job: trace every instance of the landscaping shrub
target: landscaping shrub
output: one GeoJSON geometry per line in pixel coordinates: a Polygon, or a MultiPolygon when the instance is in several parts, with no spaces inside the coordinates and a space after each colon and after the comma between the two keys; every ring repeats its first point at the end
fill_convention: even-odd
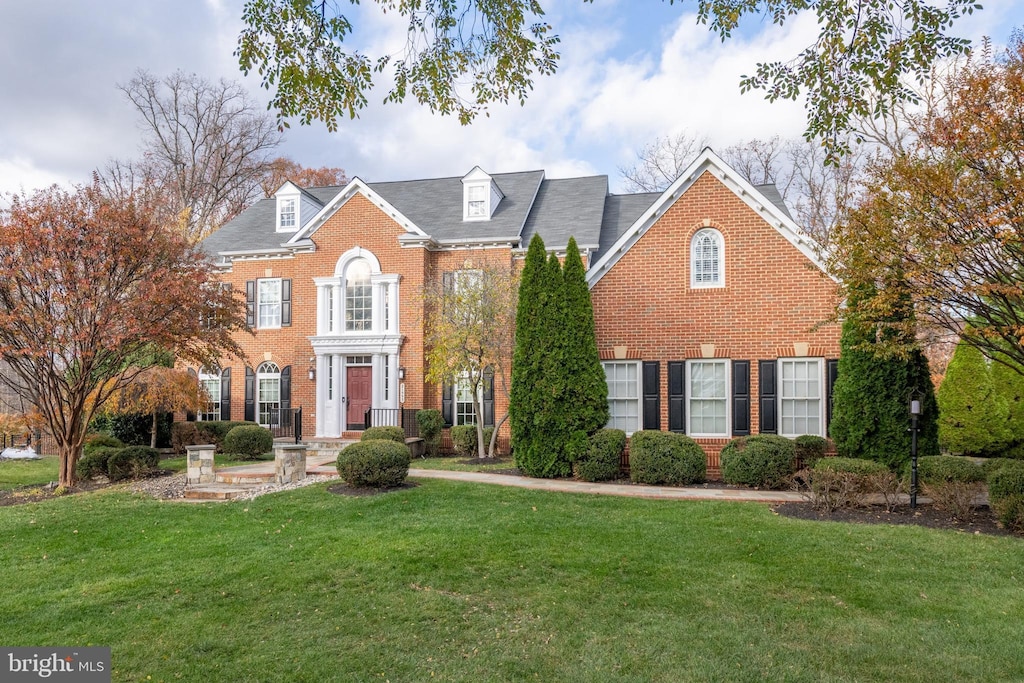
{"type": "Polygon", "coordinates": [[[159,450],[146,446],[131,446],[119,450],[111,455],[107,463],[107,472],[112,482],[130,478],[136,479],[157,468],[159,464],[159,450]]]}
{"type": "Polygon", "coordinates": [[[171,446],[175,454],[182,455],[186,453],[187,446],[196,445],[200,444],[199,437],[199,433],[195,422],[175,422],[171,428],[171,446]]]}
{"type": "Polygon", "coordinates": [[[1024,463],[1014,463],[1003,466],[991,474],[988,484],[990,504],[998,519],[1005,527],[1018,531],[1024,531],[1024,463]]]}
{"type": "Polygon", "coordinates": [[[803,467],[813,467],[817,461],[825,456],[828,443],[825,438],[815,435],[802,435],[797,437],[793,440],[794,445],[795,457],[801,462],[803,467]]]}
{"type": "MultiPolygon", "coordinates": [[[[453,446],[458,454],[465,457],[477,457],[477,430],[476,425],[456,425],[451,428],[450,432],[453,446]]],[[[494,431],[494,427],[487,427],[483,428],[484,446],[486,450],[494,431]]]]}
{"type": "Polygon", "coordinates": [[[228,431],[223,441],[223,449],[226,454],[236,456],[240,459],[254,459],[271,450],[274,442],[272,433],[268,429],[255,425],[249,424],[234,427],[228,431]]]}
{"type": "Polygon", "coordinates": [[[704,482],[706,475],[706,457],[700,446],[692,439],[684,435],[668,432],[645,430],[634,433],[630,442],[630,477],[633,482],[660,485],[682,485],[704,482]]]}
{"type": "Polygon", "coordinates": [[[931,499],[936,508],[948,511],[957,518],[963,520],[969,519],[973,513],[976,499],[984,490],[985,472],[971,458],[951,456],[931,456],[918,459],[918,476],[924,495],[931,499]]]}
{"type": "Polygon", "coordinates": [[[443,416],[441,410],[431,409],[417,410],[416,419],[420,435],[424,440],[427,452],[430,457],[437,457],[439,453],[439,449],[441,441],[441,435],[444,424],[443,416]]]}
{"type": "Polygon", "coordinates": [[[255,423],[247,421],[196,421],[174,423],[171,428],[171,444],[177,454],[184,454],[187,446],[211,444],[215,446],[215,452],[224,453],[223,441],[229,431],[238,426],[259,426],[255,423]]]}
{"type": "Polygon", "coordinates": [[[721,468],[723,479],[726,483],[761,488],[774,489],[784,485],[794,470],[795,447],[793,441],[781,436],[771,435],[756,435],[735,438],[721,450],[721,468]]]}
{"type": "Polygon", "coordinates": [[[113,448],[117,449],[122,448],[126,445],[115,437],[102,433],[96,433],[86,437],[83,449],[83,454],[88,454],[99,448],[113,448]]]}
{"type": "Polygon", "coordinates": [[[588,439],[588,446],[585,452],[577,458],[574,464],[574,473],[580,479],[593,482],[617,479],[621,471],[621,455],[625,449],[627,439],[624,430],[606,428],[598,430],[588,439]]]}
{"type": "Polygon", "coordinates": [[[403,427],[393,426],[375,426],[367,429],[362,433],[360,440],[363,441],[382,439],[394,441],[398,443],[405,444],[405,433],[403,427]]]}
{"type": "Polygon", "coordinates": [[[1005,457],[986,458],[980,466],[985,475],[987,481],[993,473],[1005,466],[1014,464],[1020,461],[1005,457]]]}
{"type": "Polygon", "coordinates": [[[891,511],[896,505],[902,486],[900,478],[881,462],[863,459],[835,457],[819,459],[815,465],[809,472],[809,485],[808,492],[812,505],[816,508],[830,513],[836,509],[865,506],[869,502],[867,496],[877,494],[881,496],[886,509],[891,511]]]}
{"type": "Polygon", "coordinates": [[[363,441],[349,446],[340,452],[336,465],[340,477],[350,486],[358,488],[391,488],[401,485],[407,477],[411,458],[409,447],[391,440],[379,439],[363,441]]]}
{"type": "Polygon", "coordinates": [[[978,455],[1001,452],[1010,444],[1009,409],[1005,396],[999,395],[994,385],[991,364],[978,348],[961,341],[957,346],[938,391],[940,413],[939,422],[939,439],[942,446],[952,452],[968,455],[978,455]]]}
{"type": "Polygon", "coordinates": [[[108,460],[122,449],[120,447],[106,446],[95,446],[90,449],[85,451],[83,455],[76,464],[76,476],[80,479],[89,479],[98,476],[107,476],[108,472],[108,460]]]}

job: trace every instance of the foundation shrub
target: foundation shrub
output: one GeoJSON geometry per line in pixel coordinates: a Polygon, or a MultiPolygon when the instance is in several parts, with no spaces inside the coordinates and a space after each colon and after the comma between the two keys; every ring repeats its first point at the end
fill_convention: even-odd
{"type": "Polygon", "coordinates": [[[146,446],[131,446],[119,450],[111,455],[107,462],[107,473],[112,482],[126,479],[138,479],[159,467],[159,450],[146,446]]]}
{"type": "Polygon", "coordinates": [[[420,435],[424,440],[427,451],[429,457],[438,457],[442,431],[444,424],[443,416],[441,410],[431,409],[423,409],[416,412],[416,420],[420,435]]]}
{"type": "Polygon", "coordinates": [[[223,452],[232,456],[236,459],[243,460],[255,459],[273,449],[273,434],[267,429],[251,423],[230,428],[223,440],[223,452]]]}
{"type": "Polygon", "coordinates": [[[991,474],[988,483],[990,504],[998,519],[1005,527],[1018,531],[1024,531],[1024,463],[1018,462],[1000,468],[991,474]]]}
{"type": "Polygon", "coordinates": [[[360,440],[365,441],[381,439],[393,441],[405,445],[405,433],[403,427],[393,426],[375,426],[367,429],[363,432],[360,440]]]}
{"type": "Polygon", "coordinates": [[[378,439],[364,441],[348,446],[340,452],[336,464],[339,475],[344,482],[353,488],[393,488],[402,484],[407,477],[411,458],[409,449],[404,443],[400,444],[392,440],[378,439]]]}
{"type": "Polygon", "coordinates": [[[794,471],[795,447],[793,441],[784,437],[773,435],[756,435],[735,438],[722,449],[720,458],[723,480],[728,484],[748,486],[756,488],[775,489],[785,485],[794,471]]]}
{"type": "MultiPolygon", "coordinates": [[[[450,433],[453,447],[458,455],[465,457],[477,457],[477,429],[476,425],[456,425],[451,428],[450,433]]],[[[483,430],[484,446],[487,449],[495,427],[485,427],[483,430]]]]}
{"type": "Polygon", "coordinates": [[[621,470],[620,465],[622,453],[625,449],[627,439],[624,430],[605,428],[599,430],[589,437],[586,449],[574,462],[574,474],[581,480],[594,482],[611,480],[619,477],[621,470]]]}
{"type": "Polygon", "coordinates": [[[1018,460],[1005,457],[986,458],[980,465],[984,473],[987,481],[992,475],[992,474],[1005,466],[1018,462],[1018,460]]]}
{"type": "Polygon", "coordinates": [[[970,518],[974,512],[976,499],[984,490],[985,472],[972,458],[952,456],[927,456],[918,459],[918,475],[923,494],[931,499],[936,508],[947,511],[958,519],[965,520],[970,518]]]}
{"type": "Polygon", "coordinates": [[[795,458],[802,463],[803,467],[813,467],[816,462],[825,456],[828,443],[825,438],[815,435],[802,435],[795,438],[793,442],[794,446],[795,458]]]}
{"type": "Polygon", "coordinates": [[[702,448],[692,439],[684,435],[667,432],[644,430],[634,433],[630,442],[630,477],[633,482],[657,485],[682,485],[700,483],[706,479],[706,458],[702,448]]]}
{"type": "Polygon", "coordinates": [[[809,482],[806,492],[813,507],[829,513],[838,509],[860,507],[870,504],[872,495],[880,495],[886,509],[891,510],[896,506],[902,487],[901,479],[881,462],[865,459],[836,457],[819,459],[811,470],[805,470],[804,480],[809,482]]]}

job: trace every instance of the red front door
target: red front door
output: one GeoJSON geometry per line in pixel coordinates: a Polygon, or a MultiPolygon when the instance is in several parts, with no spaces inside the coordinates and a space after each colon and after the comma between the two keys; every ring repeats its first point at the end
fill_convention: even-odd
{"type": "Polygon", "coordinates": [[[372,367],[348,367],[346,376],[347,382],[347,430],[364,430],[366,411],[371,407],[372,399],[372,367]]]}

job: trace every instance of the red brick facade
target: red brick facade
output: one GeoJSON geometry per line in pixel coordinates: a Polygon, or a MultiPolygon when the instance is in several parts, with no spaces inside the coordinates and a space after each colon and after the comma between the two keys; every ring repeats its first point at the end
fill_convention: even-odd
{"type": "MultiPolygon", "coordinates": [[[[761,396],[760,362],[786,358],[819,359],[822,375],[828,359],[838,358],[838,326],[825,323],[834,311],[835,284],[772,221],[772,209],[761,210],[740,189],[704,170],[684,185],[673,199],[671,190],[655,202],[645,230],[614,255],[597,254],[591,278],[598,344],[603,359],[635,362],[639,374],[657,367],[657,386],[643,382],[639,422],[669,430],[673,406],[690,398],[672,394],[669,384],[690,359],[715,358],[749,362],[749,433],[759,432],[761,396]],[[724,286],[691,287],[692,237],[704,228],[713,228],[721,234],[724,286]]],[[[397,293],[397,328],[382,336],[378,354],[391,343],[397,351],[375,360],[374,373],[404,371],[404,380],[391,379],[386,391],[375,389],[375,403],[390,407],[441,408],[441,388],[424,383],[424,288],[446,273],[484,262],[518,268],[525,243],[433,245],[398,239],[410,233],[402,223],[366,193],[356,192],[310,234],[312,248],[250,258],[234,258],[222,277],[243,293],[248,282],[270,277],[291,280],[291,324],[277,329],[259,329],[241,339],[250,370],[267,360],[291,371],[291,407],[303,407],[306,437],[329,436],[344,432],[316,411],[339,411],[338,395],[328,404],[324,355],[349,358],[369,355],[368,347],[329,346],[316,310],[324,305],[324,282],[337,277],[338,261],[358,247],[380,268],[371,277],[380,285],[374,296],[397,293]]],[[[245,417],[245,369],[239,361],[223,363],[231,368],[231,418],[245,417]]],[[[718,452],[733,432],[726,436],[698,439],[708,453],[710,469],[717,470],[718,452]]],[[[495,391],[495,415],[499,421],[508,409],[503,394],[495,391]]],[[[395,301],[388,299],[388,316],[394,315],[395,301]]]]}

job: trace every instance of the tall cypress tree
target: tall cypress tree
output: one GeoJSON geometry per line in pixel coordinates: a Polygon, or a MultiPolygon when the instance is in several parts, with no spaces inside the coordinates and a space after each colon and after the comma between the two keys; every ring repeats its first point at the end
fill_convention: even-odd
{"type": "MultiPolygon", "coordinates": [[[[909,402],[911,391],[917,389],[923,396],[918,439],[919,455],[938,454],[937,425],[938,411],[926,356],[915,348],[904,357],[882,352],[880,341],[890,334],[908,334],[912,327],[902,324],[886,327],[868,322],[853,314],[844,321],[840,343],[841,351],[837,378],[833,392],[832,419],[829,432],[841,456],[877,460],[898,471],[910,457],[909,402]]],[[[875,288],[869,285],[849,288],[851,304],[875,295],[875,288]]],[[[901,317],[899,323],[905,322],[901,316],[911,315],[906,311],[895,311],[892,317],[901,317]]]]}
{"type": "Polygon", "coordinates": [[[1005,399],[996,392],[993,380],[992,368],[980,350],[962,340],[957,346],[938,393],[938,400],[940,409],[939,436],[942,446],[953,452],[968,455],[997,454],[1009,441],[1008,419],[1009,413],[1005,399]]]}
{"type": "Polygon", "coordinates": [[[1024,441],[1024,368],[1006,356],[1002,356],[1002,362],[992,362],[992,377],[995,393],[1006,404],[1007,410],[1006,447],[1015,449],[1019,451],[1024,441]]]}
{"type": "Polygon", "coordinates": [[[606,376],[600,359],[596,341],[593,308],[584,267],[575,239],[570,237],[563,271],[565,312],[566,318],[564,328],[565,354],[561,370],[566,382],[565,396],[568,408],[566,428],[570,436],[575,432],[581,431],[589,435],[606,425],[609,419],[606,376]]]}
{"type": "Polygon", "coordinates": [[[545,246],[540,236],[535,233],[529,245],[520,281],[516,322],[516,335],[511,380],[509,413],[512,444],[517,463],[521,462],[527,451],[532,432],[533,417],[537,412],[535,391],[539,378],[543,376],[542,357],[538,352],[541,331],[539,327],[544,317],[547,294],[544,287],[547,265],[545,246]]]}

